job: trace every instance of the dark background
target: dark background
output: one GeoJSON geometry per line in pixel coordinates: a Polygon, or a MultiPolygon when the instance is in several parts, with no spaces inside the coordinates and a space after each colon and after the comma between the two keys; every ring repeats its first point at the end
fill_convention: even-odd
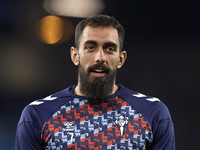
{"type": "MultiPolygon", "coordinates": [[[[199,126],[200,124],[199,109],[200,63],[200,21],[199,16],[200,12],[199,1],[169,0],[104,0],[105,8],[102,13],[114,16],[124,26],[126,33],[124,48],[128,54],[128,58],[123,67],[118,72],[117,82],[133,90],[149,95],[157,97],[163,101],[168,106],[175,126],[176,146],[176,150],[191,150],[199,148],[199,126]]],[[[34,29],[38,21],[49,14],[42,7],[42,1],[24,0],[1,0],[0,3],[0,100],[0,150],[8,149],[9,150],[14,149],[15,135],[17,125],[23,108],[31,102],[37,99],[42,98],[77,83],[76,75],[77,69],[71,61],[69,53],[70,47],[74,45],[74,36],[68,41],[59,45],[50,45],[40,42],[35,36],[34,29]]],[[[68,17],[75,26],[82,18],[68,17]]]]}

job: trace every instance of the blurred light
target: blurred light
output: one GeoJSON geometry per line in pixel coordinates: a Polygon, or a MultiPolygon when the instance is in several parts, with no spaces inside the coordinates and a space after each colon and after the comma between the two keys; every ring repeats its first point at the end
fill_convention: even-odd
{"type": "Polygon", "coordinates": [[[39,60],[40,56],[33,51],[30,46],[28,46],[23,43],[20,44],[20,41],[17,43],[13,41],[11,43],[2,49],[1,54],[0,52],[1,58],[0,62],[1,64],[1,73],[0,71],[1,84],[0,86],[4,87],[5,90],[16,92],[22,92],[22,90],[25,94],[26,92],[30,91],[40,85],[43,81],[43,73],[42,75],[43,68],[41,64],[42,64],[39,60]]]}
{"type": "Polygon", "coordinates": [[[44,43],[49,44],[59,44],[64,42],[70,39],[74,32],[74,27],[70,20],[64,17],[61,17],[50,15],[41,19],[38,23],[36,27],[36,35],[39,40],[44,43]]]}
{"type": "Polygon", "coordinates": [[[66,16],[75,17],[80,17],[82,18],[87,17],[93,14],[97,14],[102,12],[104,8],[104,4],[102,0],[44,0],[43,6],[45,10],[51,14],[56,15],[66,16]]]}

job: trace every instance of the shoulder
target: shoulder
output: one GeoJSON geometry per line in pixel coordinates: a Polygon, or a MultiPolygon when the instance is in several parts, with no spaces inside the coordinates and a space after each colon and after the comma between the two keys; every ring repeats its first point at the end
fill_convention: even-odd
{"type": "Polygon", "coordinates": [[[135,109],[139,112],[152,124],[153,121],[155,121],[163,119],[171,119],[168,108],[167,107],[159,98],[154,97],[143,94],[129,89],[121,85],[120,84],[120,89],[117,94],[118,96],[119,97],[126,101],[135,109]]]}
{"type": "Polygon", "coordinates": [[[66,103],[70,100],[74,98],[74,94],[71,93],[70,90],[71,87],[68,87],[68,88],[54,94],[50,95],[46,97],[32,102],[25,107],[23,111],[20,119],[19,124],[26,122],[29,122],[36,123],[41,127],[42,127],[44,122],[62,105],[66,103]]]}

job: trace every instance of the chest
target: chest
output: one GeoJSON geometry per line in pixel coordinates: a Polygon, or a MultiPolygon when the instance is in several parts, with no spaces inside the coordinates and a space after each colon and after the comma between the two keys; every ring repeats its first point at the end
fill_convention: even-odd
{"type": "Polygon", "coordinates": [[[115,100],[100,103],[96,104],[89,104],[86,100],[81,101],[77,99],[75,99],[69,103],[62,106],[53,115],[44,125],[41,137],[42,137],[44,145],[46,149],[77,149],[84,150],[82,149],[90,150],[110,149],[109,150],[116,149],[132,149],[143,150],[147,145],[151,143],[152,139],[152,134],[151,127],[141,114],[125,101],[115,98],[115,100]]]}

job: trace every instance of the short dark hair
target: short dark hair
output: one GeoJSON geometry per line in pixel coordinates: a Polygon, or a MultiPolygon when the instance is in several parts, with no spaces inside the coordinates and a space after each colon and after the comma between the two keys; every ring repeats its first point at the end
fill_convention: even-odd
{"type": "Polygon", "coordinates": [[[86,26],[95,27],[107,27],[111,26],[116,29],[117,29],[119,38],[120,47],[120,51],[122,50],[123,44],[125,33],[124,34],[124,29],[120,23],[113,17],[106,15],[98,14],[100,15],[94,15],[90,16],[87,18],[83,20],[76,26],[75,33],[75,44],[77,49],[79,49],[80,39],[83,31],[86,26]]]}

